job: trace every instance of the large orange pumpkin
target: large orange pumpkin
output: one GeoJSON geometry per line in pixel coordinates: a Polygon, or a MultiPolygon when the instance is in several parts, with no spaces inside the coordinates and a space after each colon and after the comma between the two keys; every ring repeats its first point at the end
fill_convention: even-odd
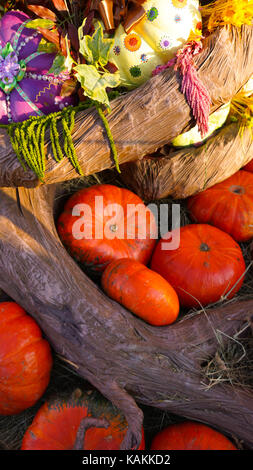
{"type": "Polygon", "coordinates": [[[247,171],[241,170],[226,180],[188,199],[187,206],[192,220],[201,223],[207,223],[215,226],[228,233],[237,241],[241,242],[246,241],[253,237],[253,175],[247,171]]]}
{"type": "Polygon", "coordinates": [[[161,275],[173,286],[177,293],[181,305],[187,307],[195,307],[204,306],[217,301],[223,296],[227,295],[231,299],[240,288],[243,282],[245,270],[245,263],[240,246],[227,234],[215,227],[205,224],[191,224],[180,228],[180,245],[178,249],[172,250],[163,250],[163,246],[164,240],[160,240],[154,252],[151,262],[151,269],[157,272],[161,275]]]}
{"type": "Polygon", "coordinates": [[[7,415],[16,414],[35,404],[43,394],[49,382],[52,365],[52,357],[50,347],[47,341],[42,338],[41,330],[34,320],[15,302],[2,302],[0,305],[0,415],[7,415]]]}
{"type": "MultiPolygon", "coordinates": [[[[74,395],[67,399],[58,399],[51,402],[46,402],[38,411],[32,423],[25,433],[21,448],[23,450],[73,450],[75,445],[78,431],[83,420],[88,417],[107,420],[108,428],[95,426],[88,429],[81,437],[81,448],[85,450],[119,450],[128,428],[127,422],[122,414],[107,400],[97,392],[83,393],[80,397],[74,395]]],[[[143,437],[139,449],[145,449],[144,432],[142,429],[143,437]]]]}
{"type": "Polygon", "coordinates": [[[156,235],[157,229],[155,219],[151,211],[143,204],[142,200],[131,191],[114,186],[104,184],[82,189],[73,195],[67,202],[58,220],[58,234],[71,255],[85,268],[92,271],[103,271],[111,261],[121,258],[133,258],[147,265],[150,258],[156,242],[156,235]]]}
{"type": "Polygon", "coordinates": [[[177,294],[170,284],[158,274],[137,261],[130,259],[120,259],[109,264],[103,273],[101,282],[104,290],[109,296],[123,305],[132,312],[150,324],[158,326],[167,325],[173,323],[176,319],[179,313],[179,302],[177,294]]]}
{"type": "Polygon", "coordinates": [[[190,421],[187,421],[182,423],[169,426],[157,434],[154,438],[151,444],[151,450],[238,450],[224,435],[203,424],[190,421]]]}

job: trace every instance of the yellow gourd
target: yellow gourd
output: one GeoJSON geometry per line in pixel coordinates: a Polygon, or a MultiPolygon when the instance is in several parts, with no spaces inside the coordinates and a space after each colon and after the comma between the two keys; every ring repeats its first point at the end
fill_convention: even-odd
{"type": "Polygon", "coordinates": [[[114,45],[111,50],[109,60],[114,63],[119,70],[122,85],[132,88],[136,87],[143,83],[150,78],[155,67],[159,65],[164,64],[174,57],[177,51],[188,41],[191,34],[201,30],[201,17],[198,0],[148,0],[142,5],[146,12],[145,16],[134,28],[129,34],[126,34],[122,25],[117,28],[114,38],[114,45]]]}
{"type": "Polygon", "coordinates": [[[202,137],[197,125],[188,131],[180,135],[174,139],[171,142],[174,147],[185,147],[185,146],[201,144],[217,130],[223,126],[226,121],[230,111],[230,102],[229,102],[222,106],[216,111],[209,116],[208,125],[209,130],[207,134],[203,137],[202,137]]]}

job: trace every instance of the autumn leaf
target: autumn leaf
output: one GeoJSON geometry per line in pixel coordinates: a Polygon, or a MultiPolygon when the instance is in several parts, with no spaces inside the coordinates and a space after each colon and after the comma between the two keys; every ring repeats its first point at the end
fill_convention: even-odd
{"type": "Polygon", "coordinates": [[[53,29],[55,26],[55,25],[54,21],[48,19],[44,19],[38,18],[40,19],[35,19],[30,21],[27,23],[26,24],[26,28],[35,29],[41,28],[49,30],[53,29]]]}
{"type": "Polygon", "coordinates": [[[67,97],[71,95],[75,92],[77,84],[76,80],[72,79],[69,79],[64,82],[61,89],[60,96],[65,97],[67,97]]]}
{"type": "Polygon", "coordinates": [[[65,11],[67,10],[65,1],[63,0],[52,0],[52,2],[55,7],[58,11],[65,11]]]}
{"type": "Polygon", "coordinates": [[[38,16],[43,19],[52,20],[50,21],[56,22],[57,18],[56,14],[54,13],[49,9],[39,5],[30,5],[28,6],[29,10],[30,10],[38,16]]]}

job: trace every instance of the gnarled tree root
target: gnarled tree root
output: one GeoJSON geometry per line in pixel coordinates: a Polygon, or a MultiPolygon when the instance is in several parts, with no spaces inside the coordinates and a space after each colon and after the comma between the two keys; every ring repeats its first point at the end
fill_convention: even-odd
{"type": "Polygon", "coordinates": [[[45,186],[34,190],[20,189],[21,212],[16,202],[16,191],[12,189],[0,189],[0,287],[34,317],[44,332],[56,352],[77,365],[79,374],[92,384],[124,413],[129,425],[129,429],[124,444],[125,449],[137,448],[141,440],[142,413],[135,401],[163,409],[192,419],[196,419],[213,426],[227,433],[234,434],[253,449],[253,394],[241,388],[220,384],[210,388],[201,365],[216,353],[221,335],[225,342],[248,323],[253,314],[253,300],[242,302],[233,302],[198,315],[186,317],[169,327],[151,327],[111,300],[82,272],[63,247],[56,232],[53,216],[54,186],[45,186]]]}

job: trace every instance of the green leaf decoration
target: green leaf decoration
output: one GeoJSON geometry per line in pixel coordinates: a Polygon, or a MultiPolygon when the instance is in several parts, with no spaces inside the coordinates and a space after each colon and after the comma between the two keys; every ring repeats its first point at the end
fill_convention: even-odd
{"type": "Polygon", "coordinates": [[[108,39],[104,38],[103,29],[101,23],[97,22],[94,34],[91,36],[87,35],[83,36],[83,28],[85,24],[86,18],[82,25],[79,29],[78,32],[80,44],[80,52],[84,57],[88,63],[93,65],[97,67],[99,66],[104,67],[108,63],[109,57],[109,53],[114,41],[113,39],[108,39]]]}
{"type": "Polygon", "coordinates": [[[57,77],[60,73],[66,69],[65,60],[66,60],[64,56],[60,54],[57,54],[52,65],[50,69],[47,73],[49,74],[53,74],[57,77]]]}
{"type": "Polygon", "coordinates": [[[73,65],[75,62],[71,56],[70,50],[69,47],[68,38],[66,35],[65,40],[67,54],[67,58],[65,60],[65,66],[68,71],[71,72],[73,65]]]}
{"type": "Polygon", "coordinates": [[[80,45],[80,52],[86,61],[86,64],[81,64],[74,67],[77,79],[81,84],[85,95],[94,102],[98,113],[104,125],[107,134],[111,149],[112,155],[114,159],[117,171],[120,172],[117,151],[107,119],[103,112],[102,105],[106,106],[109,111],[110,109],[110,105],[107,93],[107,89],[111,89],[119,86],[121,82],[119,72],[109,73],[105,68],[109,60],[109,52],[115,40],[104,38],[103,29],[101,23],[97,22],[95,27],[95,31],[92,36],[84,35],[83,30],[86,22],[86,18],[82,25],[78,30],[79,41],[80,45]]]}
{"type": "Polygon", "coordinates": [[[109,59],[109,53],[114,41],[113,39],[105,39],[103,35],[103,31],[102,27],[100,23],[99,22],[92,37],[88,36],[86,36],[87,45],[92,53],[93,57],[93,64],[100,65],[103,67],[106,65],[109,59]]]}
{"type": "Polygon", "coordinates": [[[39,28],[43,28],[49,30],[53,29],[55,26],[55,25],[54,21],[48,19],[44,19],[38,18],[40,19],[35,19],[30,21],[26,23],[26,28],[35,29],[39,28]]]}
{"type": "Polygon", "coordinates": [[[40,43],[38,47],[38,52],[52,53],[56,53],[57,51],[57,46],[54,44],[50,42],[49,42],[43,38],[42,38],[40,43]]]}
{"type": "Polygon", "coordinates": [[[4,59],[5,58],[14,51],[14,50],[11,44],[8,42],[5,46],[5,47],[1,49],[1,55],[4,59]]]}
{"type": "Polygon", "coordinates": [[[109,58],[109,53],[114,41],[111,39],[104,38],[103,29],[101,23],[97,21],[94,34],[91,36],[83,34],[83,29],[87,20],[85,19],[82,25],[78,30],[80,45],[80,52],[86,60],[86,64],[77,65],[74,69],[76,76],[82,87],[86,96],[98,103],[105,105],[109,108],[109,100],[106,89],[116,87],[120,85],[120,77],[118,72],[113,74],[106,71],[104,68],[108,62],[109,58]]]}
{"type": "Polygon", "coordinates": [[[97,70],[95,66],[86,64],[82,64],[75,67],[74,70],[76,73],[76,77],[81,84],[85,94],[91,99],[108,107],[109,107],[109,99],[105,88],[114,88],[120,84],[120,78],[119,73],[111,74],[108,72],[102,74],[97,70]]]}
{"type": "Polygon", "coordinates": [[[92,53],[89,48],[86,41],[87,35],[84,35],[83,33],[83,29],[86,23],[86,18],[85,18],[82,24],[78,29],[79,45],[79,51],[81,55],[85,58],[88,63],[93,63],[93,57],[92,53]]]}

